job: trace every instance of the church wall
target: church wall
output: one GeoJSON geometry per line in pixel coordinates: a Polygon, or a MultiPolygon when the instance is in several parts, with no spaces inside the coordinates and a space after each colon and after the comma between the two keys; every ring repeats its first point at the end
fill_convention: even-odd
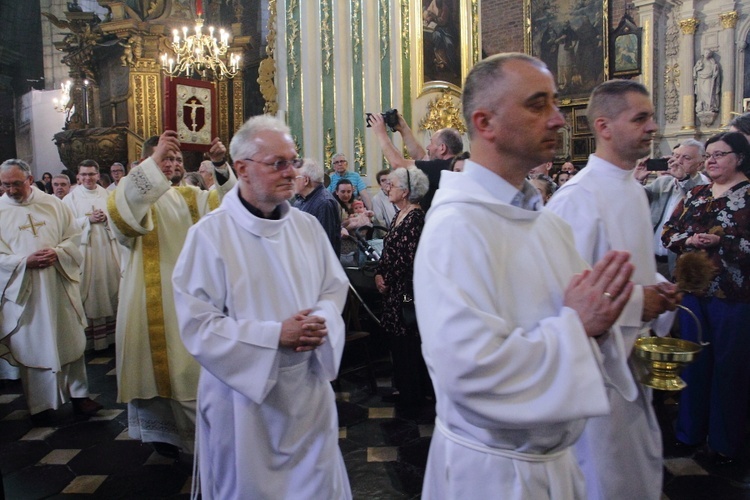
{"type": "MultiPolygon", "coordinates": [[[[405,0],[367,0],[302,2],[298,0],[282,0],[277,3],[277,34],[276,59],[279,113],[289,124],[301,155],[312,158],[330,168],[330,157],[338,151],[347,155],[351,167],[360,173],[370,185],[374,185],[374,174],[386,165],[374,134],[367,129],[365,115],[395,108],[405,116],[418,138],[426,144],[429,140],[429,132],[421,129],[420,123],[439,96],[450,94],[453,109],[457,111],[460,84],[473,62],[479,58],[479,0],[458,0],[462,8],[460,28],[463,44],[457,65],[449,67],[455,77],[455,85],[435,78],[425,83],[425,62],[422,57],[422,6],[430,3],[405,0]]],[[[401,148],[400,135],[394,134],[394,142],[401,148]]]]}
{"type": "MultiPolygon", "coordinates": [[[[644,51],[642,75],[635,78],[648,87],[652,94],[656,110],[656,119],[660,129],[654,149],[656,155],[668,153],[675,144],[684,138],[693,137],[704,140],[727,124],[734,114],[741,111],[743,98],[750,97],[750,3],[724,0],[700,0],[685,2],[662,0],[636,0],[632,14],[637,24],[644,29],[642,44],[644,51]],[[693,67],[706,47],[716,51],[724,80],[721,86],[720,106],[715,122],[707,125],[702,124],[696,115],[694,97],[693,67]],[[694,36],[684,33],[680,23],[695,17],[698,23],[694,36]],[[726,28],[722,17],[735,10],[738,20],[735,28],[726,28]],[[670,42],[675,53],[670,54],[670,42]]],[[[482,48],[485,55],[506,51],[523,51],[523,0],[483,0],[481,8],[482,16],[482,48]]],[[[610,33],[616,28],[631,0],[610,0],[610,33]]]]}

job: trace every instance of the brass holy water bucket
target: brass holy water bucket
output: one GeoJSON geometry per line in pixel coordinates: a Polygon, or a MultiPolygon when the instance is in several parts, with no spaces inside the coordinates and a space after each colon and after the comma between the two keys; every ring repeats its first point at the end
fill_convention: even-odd
{"type": "Polygon", "coordinates": [[[688,386],[679,376],[680,371],[687,365],[693,362],[703,346],[708,345],[702,341],[702,331],[700,322],[694,313],[684,306],[678,304],[678,307],[688,313],[696,323],[698,338],[698,343],[679,339],[664,337],[642,337],[637,340],[634,347],[636,355],[643,363],[649,372],[641,377],[640,383],[657,390],[678,391],[688,386]]]}

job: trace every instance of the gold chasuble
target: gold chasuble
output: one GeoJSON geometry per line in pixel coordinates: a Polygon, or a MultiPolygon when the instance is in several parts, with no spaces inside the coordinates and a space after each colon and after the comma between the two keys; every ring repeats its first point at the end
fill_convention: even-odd
{"type": "Polygon", "coordinates": [[[220,199],[237,181],[231,172],[228,181],[214,191],[203,191],[190,186],[172,188],[153,160],[147,159],[123,179],[108,200],[108,208],[118,240],[125,248],[117,328],[117,344],[118,398],[119,402],[129,402],[135,399],[149,399],[157,396],[182,401],[195,400],[199,367],[182,345],[177,324],[171,281],[174,265],[183,245],[188,229],[214,206],[218,206],[220,199]]]}

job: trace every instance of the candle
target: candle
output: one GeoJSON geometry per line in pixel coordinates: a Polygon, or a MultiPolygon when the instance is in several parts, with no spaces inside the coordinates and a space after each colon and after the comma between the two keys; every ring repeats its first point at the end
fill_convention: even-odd
{"type": "Polygon", "coordinates": [[[199,17],[201,17],[203,12],[202,4],[202,0],[196,0],[195,7],[196,5],[196,15],[199,17]]]}

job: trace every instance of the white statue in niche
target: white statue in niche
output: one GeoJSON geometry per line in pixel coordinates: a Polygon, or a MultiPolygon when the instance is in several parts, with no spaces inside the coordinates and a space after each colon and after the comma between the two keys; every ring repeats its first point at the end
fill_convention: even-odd
{"type": "Polygon", "coordinates": [[[702,125],[707,126],[713,123],[719,111],[721,67],[715,59],[715,55],[713,51],[709,49],[705,49],[702,56],[695,64],[693,70],[693,76],[695,88],[696,102],[695,110],[702,125]]]}

